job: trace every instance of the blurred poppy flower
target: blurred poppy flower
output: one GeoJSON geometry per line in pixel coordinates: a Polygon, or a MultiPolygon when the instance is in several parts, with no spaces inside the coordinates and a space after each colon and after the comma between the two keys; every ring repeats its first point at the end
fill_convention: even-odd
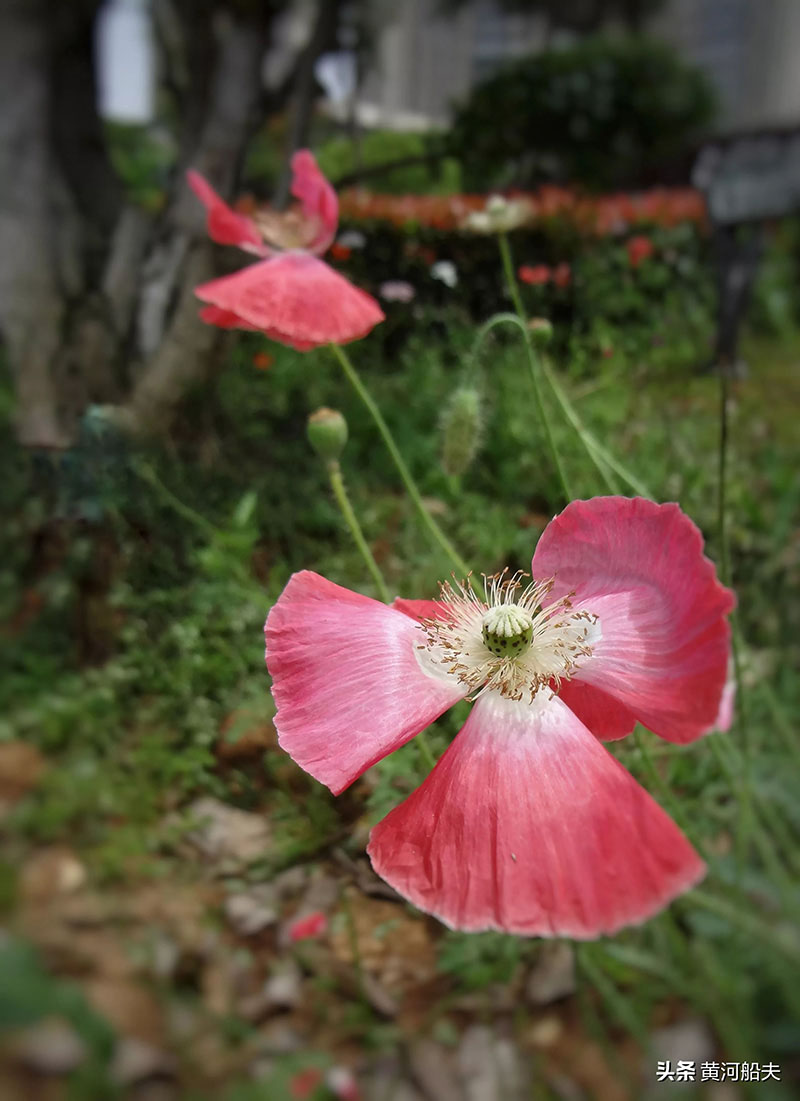
{"type": "Polygon", "coordinates": [[[346,245],[342,244],[337,241],[331,245],[330,253],[333,258],[340,261],[346,261],[352,256],[352,249],[346,245]]]}
{"type": "Polygon", "coordinates": [[[568,263],[562,262],[557,265],[553,272],[552,278],[555,285],[560,288],[565,288],[571,281],[571,268],[568,263]]]}
{"type": "Polygon", "coordinates": [[[291,1097],[303,1101],[311,1096],[324,1079],[323,1073],[319,1068],[309,1067],[294,1074],[289,1081],[289,1090],[291,1097]]]}
{"type": "Polygon", "coordinates": [[[633,268],[637,268],[642,262],[652,256],[655,250],[652,242],[650,238],[644,235],[637,235],[630,238],[626,245],[627,254],[630,264],[633,268]]]}
{"type": "Polygon", "coordinates": [[[466,586],[443,586],[439,601],[397,599],[391,608],[306,571],[293,575],[266,622],[266,661],[273,680],[279,742],[298,764],[339,794],[372,765],[403,745],[460,699],[476,700],[464,726],[423,784],[372,830],[368,850],[374,869],[405,898],[453,928],[469,932],[492,929],[521,935],[593,938],[648,919],[704,876],[704,864],[677,826],[600,742],[626,737],[638,721],[669,742],[688,745],[728,717],[730,630],[726,618],[735,601],[703,553],[702,534],[676,504],[659,505],[641,498],[605,497],[573,502],[545,528],[533,555],[530,584],[502,575],[487,580],[482,598],[466,586]]]}
{"type": "Polygon", "coordinates": [[[292,193],[300,202],[300,207],[281,214],[264,209],[249,217],[232,211],[197,172],[188,172],[188,183],[207,208],[209,236],[218,243],[235,245],[264,259],[234,274],[203,283],[194,290],[198,297],[208,304],[199,315],[207,322],[223,328],[242,328],[264,332],[269,337],[303,351],[329,343],[343,344],[364,336],[385,317],[377,302],[318,258],[333,242],[338,222],[338,202],[335,192],[322,174],[309,150],[300,150],[292,157],[292,193]]]}
{"type": "Polygon", "coordinates": [[[531,285],[541,285],[547,283],[551,277],[551,270],[548,265],[541,264],[536,266],[524,265],[520,266],[517,273],[521,282],[531,285]]]}
{"type": "Polygon", "coordinates": [[[274,362],[274,357],[268,353],[263,351],[259,351],[253,355],[252,363],[255,367],[261,370],[267,370],[274,362]]]}

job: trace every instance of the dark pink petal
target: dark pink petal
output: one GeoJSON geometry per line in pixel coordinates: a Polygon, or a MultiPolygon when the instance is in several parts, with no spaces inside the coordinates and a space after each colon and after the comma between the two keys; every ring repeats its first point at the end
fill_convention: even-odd
{"type": "Polygon", "coordinates": [[[201,175],[192,169],[187,174],[187,181],[195,194],[207,209],[207,227],[210,238],[218,243],[236,246],[261,256],[267,256],[269,252],[252,220],[233,211],[221,198],[201,175]]]}
{"type": "Polygon", "coordinates": [[[677,826],[559,699],[540,692],[532,704],[507,700],[495,692],[480,697],[464,727],[423,785],[372,830],[368,851],[376,872],[412,903],[453,928],[471,932],[491,929],[525,935],[594,938],[647,919],[701,879],[705,866],[677,826]]]}
{"type": "Polygon", "coordinates": [[[463,686],[424,661],[423,634],[411,618],[379,602],[329,582],[311,571],[294,574],[270,613],[265,628],[267,665],[273,680],[273,695],[278,708],[275,724],[281,745],[300,766],[338,794],[372,765],[411,739],[467,693],[463,686]]]}
{"type": "Polygon", "coordinates": [[[221,309],[218,307],[209,305],[203,307],[199,312],[200,318],[207,323],[224,329],[235,328],[239,328],[251,331],[259,331],[256,327],[248,323],[231,311],[221,309]]]}
{"type": "Polygon", "coordinates": [[[200,299],[238,317],[275,339],[305,350],[329,343],[344,344],[364,336],[385,317],[376,301],[367,294],[354,286],[324,262],[307,253],[289,251],[250,266],[232,275],[219,278],[198,286],[194,291],[200,299]]]}
{"type": "Polygon", "coordinates": [[[448,605],[442,601],[430,600],[419,600],[397,597],[392,603],[392,607],[413,619],[417,621],[424,619],[448,619],[448,605]]]}
{"type": "Polygon", "coordinates": [[[308,150],[299,150],[292,157],[291,164],[293,175],[290,193],[301,201],[304,216],[319,223],[319,230],[309,247],[314,253],[321,254],[325,252],[335,238],[338,222],[338,199],[333,188],[319,169],[313,154],[308,150]]]}
{"type": "Polygon", "coordinates": [[[629,735],[633,730],[637,721],[636,716],[617,700],[602,690],[576,678],[570,681],[563,681],[557,694],[589,730],[602,740],[615,740],[629,735]]]}
{"type": "Polygon", "coordinates": [[[592,657],[580,665],[575,679],[602,690],[655,733],[673,742],[687,743],[706,733],[716,719],[727,674],[731,631],[725,618],[735,604],[733,594],[718,582],[713,564],[704,556],[701,532],[676,504],[659,505],[642,498],[604,497],[570,503],[544,530],[533,558],[532,571],[535,578],[556,577],[551,600],[574,592],[573,605],[597,614],[602,637],[594,646],[592,657]]]}
{"type": "Polygon", "coordinates": [[[246,321],[237,315],[233,311],[222,309],[216,306],[209,305],[202,308],[199,312],[200,318],[205,322],[224,329],[237,328],[249,331],[263,332],[267,337],[291,346],[300,351],[306,351],[318,346],[313,343],[296,340],[274,329],[262,329],[246,321]]]}

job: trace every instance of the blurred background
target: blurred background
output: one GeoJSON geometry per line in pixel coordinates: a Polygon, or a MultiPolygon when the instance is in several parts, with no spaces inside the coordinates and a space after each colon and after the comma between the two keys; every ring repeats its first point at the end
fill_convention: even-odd
{"type": "MultiPolygon", "coordinates": [[[[800,1082],[800,802],[798,798],[800,401],[800,5],[794,0],[264,0],[0,0],[0,539],[0,1094],[1,1098],[463,1101],[793,1098],[800,1082]],[[489,194],[526,198],[531,215],[508,235],[526,312],[553,322],[550,359],[582,420],[659,500],[677,500],[700,526],[716,559],[721,382],[729,434],[729,534],[743,666],[734,731],[679,749],[641,733],[611,748],[698,845],[710,866],[708,884],[641,928],[588,945],[454,933],[409,907],[373,874],[364,853],[368,830],[427,774],[413,743],[373,769],[336,800],[278,749],[260,628],[292,571],[307,568],[375,596],[305,435],[306,416],[321,405],[342,409],[351,432],[342,467],[371,548],[394,593],[430,597],[451,566],[427,546],[370,422],[324,350],[302,354],[255,333],[225,333],[199,321],[195,285],[242,266],[241,253],[212,244],[184,173],[192,166],[243,213],[288,205],[291,152],[308,146],[339,193],[341,226],[326,260],[380,301],[387,320],[349,350],[382,407],[434,515],[480,570],[528,568],[536,538],[561,501],[532,408],[519,334],[495,330],[474,356],[477,326],[510,306],[494,236],[481,219],[489,194]],[[446,437],[468,379],[480,411],[474,440],[454,458],[446,437]]],[[[581,497],[604,491],[554,402],[553,433],[581,497]]],[[[430,734],[438,755],[464,720],[457,707],[430,734]]]]}

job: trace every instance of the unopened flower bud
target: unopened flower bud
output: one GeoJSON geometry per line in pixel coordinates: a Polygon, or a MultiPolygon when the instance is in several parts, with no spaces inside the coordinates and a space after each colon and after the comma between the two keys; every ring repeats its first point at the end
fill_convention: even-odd
{"type": "Polygon", "coordinates": [[[346,444],[348,436],[347,422],[341,413],[326,407],[322,407],[310,415],[307,422],[307,437],[312,447],[321,458],[326,461],[333,461],[338,460],[346,444]]]}
{"type": "Polygon", "coordinates": [[[442,441],[442,465],[446,473],[451,476],[460,476],[468,469],[479,449],[482,433],[482,412],[479,392],[474,387],[461,387],[453,393],[444,410],[441,421],[442,441]]]}
{"type": "Polygon", "coordinates": [[[528,323],[528,327],[534,342],[537,346],[544,347],[552,340],[553,328],[551,322],[545,318],[538,317],[531,319],[528,323]]]}

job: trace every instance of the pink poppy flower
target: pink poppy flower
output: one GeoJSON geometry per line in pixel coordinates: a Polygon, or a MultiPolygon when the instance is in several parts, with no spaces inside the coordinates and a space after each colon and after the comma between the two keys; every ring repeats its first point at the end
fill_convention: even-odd
{"type": "Polygon", "coordinates": [[[263,210],[250,217],[231,210],[200,175],[191,170],[187,176],[189,185],[208,210],[207,232],[216,243],[235,245],[262,258],[259,262],[230,275],[208,281],[194,289],[199,299],[208,304],[199,314],[206,322],[222,327],[262,331],[269,337],[303,351],[329,343],[343,344],[363,337],[385,317],[377,302],[319,258],[333,243],[338,222],[338,199],[308,150],[300,150],[292,157],[292,193],[300,202],[300,208],[283,214],[263,210]]]}
{"type": "Polygon", "coordinates": [[[306,571],[293,575],[266,622],[266,661],[272,676],[280,744],[299,765],[338,794],[373,764],[404,744],[461,698],[476,700],[465,725],[421,786],[372,830],[368,850],[376,872],[419,908],[461,931],[497,930],[526,935],[592,938],[648,918],[704,876],[704,864],[677,826],[600,742],[629,735],[637,720],[668,741],[683,745],[708,732],[717,720],[727,673],[732,593],[718,582],[698,529],[675,504],[658,505],[641,498],[603,497],[573,502],[545,528],[532,559],[532,582],[525,588],[518,577],[488,579],[484,600],[464,586],[443,585],[440,601],[396,600],[391,608],[306,571]]]}

